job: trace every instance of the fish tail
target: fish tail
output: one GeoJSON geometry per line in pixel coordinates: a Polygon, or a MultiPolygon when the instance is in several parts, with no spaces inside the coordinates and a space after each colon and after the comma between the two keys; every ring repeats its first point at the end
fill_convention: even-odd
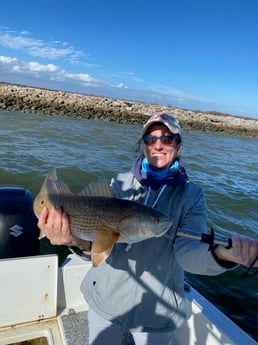
{"type": "Polygon", "coordinates": [[[46,237],[46,235],[41,229],[40,232],[38,239],[40,240],[45,237],[46,237]]]}

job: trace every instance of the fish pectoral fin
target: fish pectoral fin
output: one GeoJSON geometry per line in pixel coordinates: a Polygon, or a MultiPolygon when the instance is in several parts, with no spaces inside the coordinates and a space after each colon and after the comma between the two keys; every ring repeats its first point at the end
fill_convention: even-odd
{"type": "Polygon", "coordinates": [[[93,182],[86,186],[87,187],[78,194],[83,196],[100,197],[110,197],[114,198],[114,194],[112,188],[107,182],[107,181],[103,179],[95,182],[93,182]]]}
{"type": "Polygon", "coordinates": [[[93,242],[93,245],[95,252],[102,252],[110,248],[112,248],[113,244],[116,243],[120,235],[118,232],[108,230],[106,231],[102,231],[100,230],[97,234],[93,242]]]}
{"type": "Polygon", "coordinates": [[[94,267],[96,267],[103,263],[108,257],[110,254],[113,246],[117,241],[120,235],[119,233],[113,232],[100,231],[93,242],[91,253],[91,259],[94,267]]]}
{"type": "Polygon", "coordinates": [[[91,260],[94,268],[95,267],[96,267],[100,265],[107,259],[110,254],[112,248],[111,247],[110,251],[106,251],[98,253],[95,253],[92,249],[91,256],[91,260]]]}

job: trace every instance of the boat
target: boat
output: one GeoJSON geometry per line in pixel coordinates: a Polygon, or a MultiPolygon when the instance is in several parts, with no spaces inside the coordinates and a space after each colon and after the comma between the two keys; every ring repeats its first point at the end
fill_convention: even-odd
{"type": "MultiPolygon", "coordinates": [[[[30,253],[20,252],[19,256],[11,255],[8,251],[1,255],[0,264],[1,279],[0,290],[0,345],[22,344],[57,345],[88,345],[87,311],[88,306],[80,290],[80,286],[85,275],[92,265],[91,261],[82,260],[74,253],[69,254],[63,263],[59,267],[57,254],[40,255],[36,244],[31,253],[31,248],[24,248],[30,253]]],[[[252,338],[190,285],[186,282],[185,291],[187,306],[187,318],[183,326],[176,331],[173,345],[256,345],[256,341],[252,338]]],[[[33,223],[32,199],[31,193],[21,188],[2,187],[0,193],[0,241],[4,239],[3,233],[7,226],[9,235],[19,241],[20,235],[26,227],[24,223],[28,222],[30,227],[34,227],[33,223]],[[10,210],[11,204],[16,210],[10,210]]],[[[124,336],[122,345],[134,345],[132,338],[127,332],[124,336]]],[[[6,246],[0,244],[0,249],[6,246]]]]}

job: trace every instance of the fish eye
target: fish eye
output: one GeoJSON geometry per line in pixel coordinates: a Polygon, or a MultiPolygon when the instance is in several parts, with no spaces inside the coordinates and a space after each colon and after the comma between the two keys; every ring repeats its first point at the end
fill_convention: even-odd
{"type": "Polygon", "coordinates": [[[162,223],[162,219],[158,218],[154,217],[156,216],[151,216],[150,218],[153,223],[156,224],[161,224],[162,223]]]}

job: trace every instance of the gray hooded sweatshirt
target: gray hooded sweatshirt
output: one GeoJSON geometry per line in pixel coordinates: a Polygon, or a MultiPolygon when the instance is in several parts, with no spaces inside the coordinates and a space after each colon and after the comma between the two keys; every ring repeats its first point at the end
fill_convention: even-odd
{"type": "Polygon", "coordinates": [[[133,244],[131,247],[124,243],[115,244],[109,257],[102,265],[90,269],[82,284],[81,289],[90,307],[103,318],[120,325],[122,329],[137,332],[165,332],[172,331],[181,326],[186,316],[184,290],[184,271],[204,275],[217,275],[225,272],[226,268],[219,265],[214,258],[207,244],[184,238],[176,237],[176,231],[192,230],[198,234],[207,232],[206,219],[207,209],[205,199],[201,189],[189,181],[179,186],[167,185],[157,190],[152,189],[139,183],[132,172],[120,174],[112,180],[112,188],[117,198],[127,199],[146,204],[172,217],[175,222],[163,237],[149,239],[133,244]]]}

